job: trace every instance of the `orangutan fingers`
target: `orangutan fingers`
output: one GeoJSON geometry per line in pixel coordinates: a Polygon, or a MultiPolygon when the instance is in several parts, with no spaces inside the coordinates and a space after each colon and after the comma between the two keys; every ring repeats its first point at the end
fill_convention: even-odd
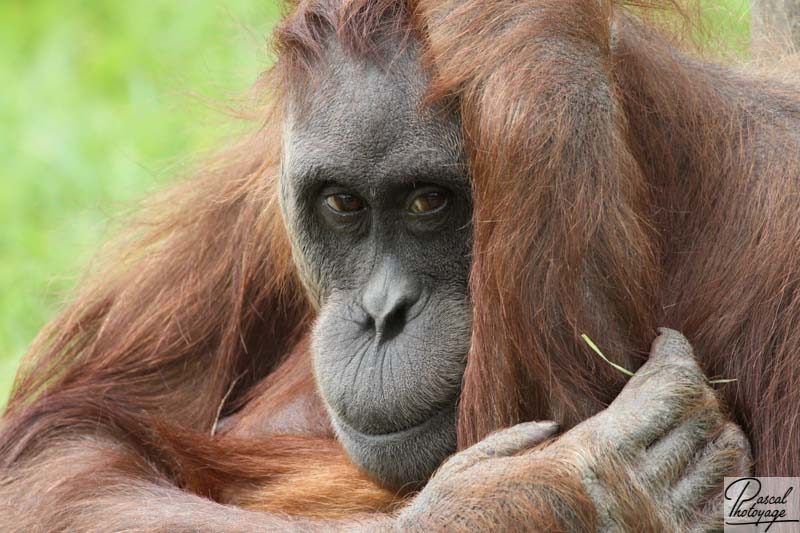
{"type": "Polygon", "coordinates": [[[679,333],[662,327],[660,336],[654,341],[650,358],[635,374],[605,412],[611,417],[611,430],[617,438],[624,434],[622,449],[628,449],[632,452],[649,447],[671,430],[677,427],[687,415],[715,400],[713,392],[708,386],[705,376],[696,363],[689,342],[679,333]]]}
{"type": "MultiPolygon", "coordinates": [[[[717,517],[721,518],[723,484],[725,477],[739,477],[749,475],[752,462],[751,448],[748,440],[740,428],[735,424],[728,422],[721,428],[717,437],[698,453],[693,464],[688,467],[684,475],[675,484],[671,493],[672,503],[678,517],[683,516],[688,523],[702,524],[704,520],[703,514],[696,511],[706,501],[705,509],[719,509],[717,517]]],[[[697,529],[697,525],[690,528],[697,529]]]]}
{"type": "Polygon", "coordinates": [[[673,377],[683,380],[688,380],[688,385],[705,385],[706,381],[694,357],[692,349],[687,339],[679,332],[665,328],[659,328],[660,335],[653,341],[648,360],[629,381],[625,388],[631,394],[639,387],[643,386],[652,381],[668,381],[673,377]]]}
{"type": "Polygon", "coordinates": [[[645,487],[657,487],[666,489],[676,483],[686,468],[719,429],[722,423],[722,417],[716,401],[710,401],[707,405],[696,408],[677,426],[662,437],[658,439],[645,449],[639,477],[645,487]]]}
{"type": "Polygon", "coordinates": [[[543,442],[557,433],[560,425],[552,421],[540,421],[523,423],[495,432],[476,444],[453,456],[445,462],[440,469],[441,473],[451,474],[460,472],[486,459],[509,456],[529,449],[543,442]]]}
{"type": "Polygon", "coordinates": [[[689,413],[693,412],[696,406],[703,405],[708,398],[702,375],[681,367],[657,374],[653,374],[637,383],[635,389],[623,392],[601,415],[596,416],[598,429],[601,435],[605,435],[618,445],[620,451],[638,455],[679,426],[689,413]]]}

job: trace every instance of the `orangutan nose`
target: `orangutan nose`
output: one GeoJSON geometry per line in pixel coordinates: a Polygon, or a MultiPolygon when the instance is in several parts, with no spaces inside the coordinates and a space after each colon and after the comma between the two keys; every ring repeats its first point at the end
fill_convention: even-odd
{"type": "Polygon", "coordinates": [[[421,292],[420,285],[413,275],[403,271],[396,259],[386,258],[375,270],[369,279],[362,296],[362,306],[367,316],[366,321],[366,326],[375,330],[376,338],[379,343],[387,342],[402,332],[407,323],[409,309],[419,300],[421,292]]]}

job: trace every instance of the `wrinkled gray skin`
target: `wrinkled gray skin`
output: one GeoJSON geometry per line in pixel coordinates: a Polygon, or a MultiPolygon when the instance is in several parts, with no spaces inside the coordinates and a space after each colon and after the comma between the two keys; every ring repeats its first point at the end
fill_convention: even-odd
{"type": "Polygon", "coordinates": [[[463,159],[458,120],[442,111],[423,108],[420,102],[426,87],[416,48],[407,48],[384,66],[349,57],[336,43],[329,44],[313,91],[296,90],[293,94],[312,93],[288,104],[281,185],[281,203],[293,243],[293,251],[305,284],[321,310],[313,334],[314,366],[318,385],[330,413],[336,433],[354,462],[392,487],[423,483],[438,465],[456,449],[455,410],[470,340],[471,310],[467,286],[471,243],[471,196],[463,159]],[[417,194],[431,190],[444,191],[448,205],[431,215],[415,215],[406,210],[417,194]],[[325,204],[326,194],[345,193],[361,198],[367,208],[354,215],[339,215],[325,204]]]}

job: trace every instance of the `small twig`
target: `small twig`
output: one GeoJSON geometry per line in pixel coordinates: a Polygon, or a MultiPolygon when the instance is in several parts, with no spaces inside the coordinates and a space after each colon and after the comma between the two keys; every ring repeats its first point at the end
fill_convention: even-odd
{"type": "MultiPolygon", "coordinates": [[[[608,359],[591,339],[587,334],[582,334],[581,337],[593,351],[597,354],[607,363],[622,373],[630,377],[634,376],[634,373],[608,359]]],[[[709,380],[706,378],[709,384],[726,384],[738,381],[735,379],[725,379],[709,380]]]]}
{"type": "Polygon", "coordinates": [[[583,340],[587,343],[592,350],[596,353],[607,363],[624,374],[630,377],[634,376],[634,373],[615,363],[609,360],[601,351],[596,345],[588,336],[587,334],[582,334],[581,336],[583,340]]]}
{"type": "Polygon", "coordinates": [[[238,381],[244,374],[236,377],[231,383],[227,391],[220,402],[216,412],[215,418],[211,428],[211,437],[215,436],[219,422],[222,410],[225,403],[232,392],[235,386],[238,381]]]}

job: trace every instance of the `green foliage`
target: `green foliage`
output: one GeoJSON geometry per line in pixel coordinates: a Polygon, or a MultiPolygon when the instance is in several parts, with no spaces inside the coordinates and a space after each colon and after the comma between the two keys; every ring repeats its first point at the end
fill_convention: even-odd
{"type": "Polygon", "coordinates": [[[110,218],[178,171],[179,161],[213,145],[227,119],[189,94],[198,94],[205,100],[220,101],[245,91],[269,62],[265,41],[279,15],[278,1],[250,0],[217,0],[209,2],[78,0],[5,0],[0,3],[0,403],[4,404],[19,358],[43,324],[52,317],[105,236],[110,218]]]}
{"type": "Polygon", "coordinates": [[[703,20],[704,37],[712,42],[708,44],[714,49],[720,50],[727,56],[730,52],[738,56],[748,56],[749,54],[750,0],[702,0],[701,5],[703,20]]]}
{"type": "MultiPolygon", "coordinates": [[[[188,95],[198,94],[208,101],[219,101],[246,90],[270,61],[263,44],[280,12],[278,0],[224,0],[181,2],[170,0],[123,2],[107,0],[3,0],[0,4],[0,406],[5,402],[18,360],[39,329],[52,317],[105,236],[111,217],[182,169],[180,163],[214,144],[224,133],[225,118],[188,95]]],[[[714,10],[713,30],[726,39],[747,35],[747,16],[742,16],[744,0],[707,0],[714,10]]]]}

